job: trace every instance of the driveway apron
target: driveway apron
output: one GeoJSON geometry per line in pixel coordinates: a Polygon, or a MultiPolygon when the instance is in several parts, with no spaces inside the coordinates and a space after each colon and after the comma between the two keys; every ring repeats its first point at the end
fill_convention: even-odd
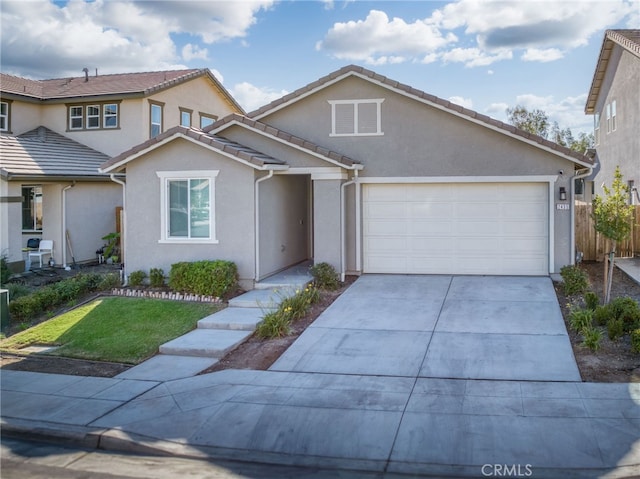
{"type": "Polygon", "coordinates": [[[361,277],[324,312],[270,369],[277,371],[386,376],[549,381],[581,381],[551,279],[547,277],[370,275],[361,277]]]}

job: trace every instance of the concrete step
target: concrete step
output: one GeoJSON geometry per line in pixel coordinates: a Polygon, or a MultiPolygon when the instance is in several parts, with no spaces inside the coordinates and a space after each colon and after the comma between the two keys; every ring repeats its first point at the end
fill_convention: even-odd
{"type": "Polygon", "coordinates": [[[314,279],[309,272],[311,262],[305,262],[263,279],[254,285],[254,289],[278,289],[287,288],[300,289],[305,287],[305,286],[314,279]]]}
{"type": "Polygon", "coordinates": [[[253,333],[250,331],[240,331],[205,329],[197,329],[166,343],[160,346],[159,350],[161,354],[181,356],[193,356],[213,358],[220,358],[233,349],[241,343],[253,333]]]}
{"type": "Polygon", "coordinates": [[[295,294],[296,288],[289,286],[285,288],[267,289],[254,289],[229,300],[229,307],[246,308],[272,309],[277,307],[284,298],[292,296],[295,294]]]}
{"type": "Polygon", "coordinates": [[[207,358],[158,354],[138,365],[116,376],[116,379],[125,379],[155,381],[168,381],[190,377],[194,376],[217,363],[218,359],[207,357],[207,358]]]}
{"type": "Polygon", "coordinates": [[[202,319],[197,323],[199,329],[211,329],[234,330],[254,331],[257,325],[261,322],[266,311],[256,308],[229,307],[202,319]]]}

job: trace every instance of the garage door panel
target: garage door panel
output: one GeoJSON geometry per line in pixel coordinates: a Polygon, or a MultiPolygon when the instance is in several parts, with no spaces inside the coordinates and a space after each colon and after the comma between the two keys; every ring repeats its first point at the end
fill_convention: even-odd
{"type": "Polygon", "coordinates": [[[503,184],[499,183],[445,184],[385,184],[365,185],[363,190],[364,234],[364,272],[377,273],[467,274],[522,274],[535,275],[548,274],[548,227],[548,185],[544,183],[503,184]]]}

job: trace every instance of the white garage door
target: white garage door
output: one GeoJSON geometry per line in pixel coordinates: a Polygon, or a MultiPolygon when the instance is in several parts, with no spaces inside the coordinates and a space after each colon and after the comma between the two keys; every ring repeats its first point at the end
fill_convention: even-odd
{"type": "Polygon", "coordinates": [[[364,273],[546,275],[549,271],[548,183],[449,183],[445,184],[370,184],[363,187],[363,248],[364,273]]]}

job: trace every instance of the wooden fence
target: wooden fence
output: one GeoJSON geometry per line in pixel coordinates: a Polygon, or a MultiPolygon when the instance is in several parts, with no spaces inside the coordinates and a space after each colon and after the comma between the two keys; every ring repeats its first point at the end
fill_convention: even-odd
{"type": "MultiPolygon", "coordinates": [[[[576,251],[581,251],[584,255],[583,259],[586,261],[602,261],[605,255],[610,249],[608,240],[594,230],[594,222],[591,216],[592,212],[592,204],[578,204],[575,208],[575,229],[576,251]]],[[[640,254],[640,205],[636,205],[632,233],[629,239],[617,245],[616,252],[616,257],[632,257],[636,254],[640,254]]]]}

